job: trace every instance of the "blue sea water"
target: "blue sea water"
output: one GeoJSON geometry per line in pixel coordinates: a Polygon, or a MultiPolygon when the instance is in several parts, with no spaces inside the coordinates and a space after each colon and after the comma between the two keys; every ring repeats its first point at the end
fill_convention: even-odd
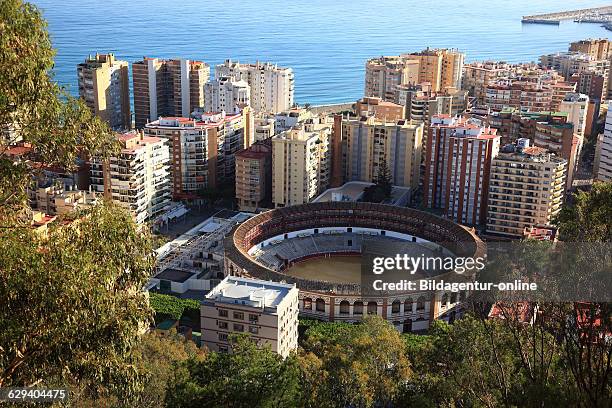
{"type": "Polygon", "coordinates": [[[364,62],[371,57],[421,50],[426,47],[454,47],[466,52],[467,60],[500,59],[512,62],[535,61],[540,54],[566,50],[569,42],[590,37],[608,37],[610,33],[596,24],[580,24],[563,21],[559,26],[521,24],[521,15],[607,5],[601,1],[575,0],[564,2],[549,0],[310,0],[295,1],[271,0],[33,0],[44,12],[57,52],[55,78],[73,93],[77,92],[76,65],[89,54],[97,52],[112,52],[121,59],[133,62],[144,56],[166,58],[182,57],[207,61],[212,66],[230,58],[243,62],[270,61],[295,69],[295,102],[316,104],[335,103],[355,100],[363,95],[364,62]]]}

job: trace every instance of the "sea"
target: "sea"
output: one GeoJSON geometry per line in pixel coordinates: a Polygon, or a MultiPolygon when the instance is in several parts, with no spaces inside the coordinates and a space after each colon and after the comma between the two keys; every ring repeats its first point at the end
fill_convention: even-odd
{"type": "Polygon", "coordinates": [[[90,54],[112,52],[120,59],[134,62],[144,57],[203,59],[212,66],[229,59],[245,62],[268,61],[293,68],[295,77],[295,99],[297,103],[317,105],[354,101],[363,95],[365,62],[368,58],[422,50],[427,47],[456,48],[466,53],[466,61],[494,59],[515,62],[536,61],[541,54],[567,50],[570,41],[588,38],[609,37],[611,33],[597,24],[576,23],[569,21],[556,25],[522,24],[521,17],[525,15],[608,5],[600,1],[574,0],[567,2],[544,0],[292,0],[33,0],[47,20],[53,44],[57,51],[54,78],[72,94],[78,94],[76,66],[90,54]]]}

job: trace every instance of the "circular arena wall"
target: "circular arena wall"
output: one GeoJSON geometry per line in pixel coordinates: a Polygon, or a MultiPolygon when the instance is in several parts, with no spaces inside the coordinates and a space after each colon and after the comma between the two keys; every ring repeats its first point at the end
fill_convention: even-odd
{"type": "MultiPolygon", "coordinates": [[[[298,278],[269,268],[256,261],[249,253],[250,249],[271,238],[297,231],[328,227],[365,228],[398,233],[441,245],[457,256],[468,257],[484,256],[486,246],[472,231],[449,220],[419,210],[372,203],[352,202],[321,202],[275,209],[259,214],[236,226],[224,241],[226,274],[251,277],[259,279],[295,283],[300,291],[300,311],[302,315],[321,319],[354,321],[360,319],[363,314],[376,313],[406,328],[409,320],[409,330],[425,329],[431,320],[443,314],[444,309],[457,311],[450,300],[451,294],[422,293],[403,296],[392,294],[371,297],[361,296],[361,286],[356,283],[334,283],[310,279],[298,278]],[[439,304],[444,297],[447,301],[445,306],[439,304]]],[[[459,305],[460,297],[454,296],[455,304],[459,305]]]]}

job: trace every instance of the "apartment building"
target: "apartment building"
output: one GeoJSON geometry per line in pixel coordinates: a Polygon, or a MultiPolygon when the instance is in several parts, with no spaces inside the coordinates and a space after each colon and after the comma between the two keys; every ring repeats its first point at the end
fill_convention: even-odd
{"type": "Polygon", "coordinates": [[[462,80],[465,54],[455,49],[432,49],[428,48],[420,52],[407,54],[403,54],[402,57],[409,60],[417,60],[419,63],[419,74],[418,83],[429,83],[433,92],[441,92],[451,89],[460,89],[462,80]]]}
{"type": "Polygon", "coordinates": [[[393,121],[405,118],[405,107],[392,102],[385,101],[378,97],[364,97],[356,102],[355,107],[355,112],[358,117],[368,117],[372,116],[380,119],[393,121]]]}
{"type": "Polygon", "coordinates": [[[170,156],[168,147],[161,138],[147,136],[133,132],[117,136],[122,147],[119,155],[111,158],[107,161],[97,158],[92,159],[90,170],[90,185],[93,191],[104,193],[105,197],[112,200],[132,213],[136,222],[140,223],[153,220],[165,211],[171,200],[169,165],[170,156]]]}
{"type": "Polygon", "coordinates": [[[370,59],[366,63],[364,96],[369,97],[376,97],[386,101],[393,101],[396,87],[400,85],[419,83],[419,62],[415,59],[408,59],[398,56],[382,56],[382,57],[370,59]]]}
{"type": "Polygon", "coordinates": [[[523,238],[525,230],[529,230],[536,226],[551,226],[554,217],[560,212],[563,202],[566,180],[567,161],[541,148],[531,147],[529,139],[519,139],[516,144],[504,146],[497,157],[493,159],[491,167],[486,228],[487,233],[495,234],[518,239],[523,238]]]}
{"type": "Polygon", "coordinates": [[[578,52],[565,52],[553,54],[540,56],[540,61],[543,66],[557,70],[567,80],[578,77],[580,81],[577,91],[585,94],[594,99],[604,100],[607,98],[610,78],[610,59],[607,58],[599,59],[590,54],[578,52]],[[595,88],[599,86],[598,82],[601,82],[602,91],[599,97],[595,94],[595,88]],[[594,89],[586,90],[587,86],[594,89]]]}
{"type": "Polygon", "coordinates": [[[34,189],[28,190],[29,201],[32,208],[50,215],[63,215],[81,209],[89,208],[97,203],[98,197],[95,192],[91,192],[86,190],[79,190],[75,184],[65,184],[61,182],[55,183],[43,184],[39,185],[34,189]]]}
{"type": "Polygon", "coordinates": [[[233,113],[239,111],[246,106],[250,106],[250,88],[246,81],[241,80],[236,81],[229,77],[221,77],[204,84],[205,97],[204,110],[207,112],[220,112],[224,111],[229,113],[233,113]]]}
{"type": "Polygon", "coordinates": [[[254,142],[268,139],[275,135],[276,133],[275,123],[276,121],[274,116],[269,116],[266,114],[262,115],[259,115],[254,118],[254,142]]]}
{"type": "Polygon", "coordinates": [[[581,72],[572,74],[569,80],[570,83],[574,84],[578,93],[586,94],[590,99],[599,103],[606,100],[609,92],[608,88],[609,84],[609,78],[605,77],[603,74],[591,71],[583,71],[581,72]]]}
{"type": "Polygon", "coordinates": [[[609,59],[599,59],[587,54],[579,52],[558,52],[553,54],[542,55],[540,58],[540,64],[545,67],[554,69],[567,79],[573,74],[585,71],[589,71],[601,73],[607,73],[610,65],[609,59]]]}
{"type": "Polygon", "coordinates": [[[608,110],[603,134],[598,141],[597,150],[598,165],[597,168],[596,179],[602,181],[612,181],[612,110],[608,110]]]}
{"type": "Polygon", "coordinates": [[[292,108],[294,104],[294,74],[291,68],[282,67],[268,62],[264,63],[258,62],[254,64],[242,64],[227,59],[223,64],[217,65],[215,69],[215,77],[220,78],[225,77],[233,79],[235,81],[245,81],[248,85],[250,89],[250,105],[255,112],[262,112],[275,113],[287,110],[292,108]]]}
{"type": "Polygon", "coordinates": [[[536,125],[539,122],[555,124],[564,124],[568,123],[568,113],[564,112],[552,112],[548,111],[536,112],[522,112],[515,108],[504,108],[501,112],[491,112],[486,119],[487,124],[493,128],[497,129],[497,133],[500,137],[503,145],[515,143],[519,138],[526,138],[533,141],[535,137],[536,125]]]}
{"type": "Polygon", "coordinates": [[[534,135],[532,140],[534,146],[543,148],[550,152],[554,153],[567,161],[566,182],[566,188],[570,189],[572,185],[575,172],[577,168],[579,156],[582,146],[583,139],[575,134],[573,124],[569,123],[561,123],[553,121],[540,120],[536,122],[534,135]]]}
{"type": "Polygon", "coordinates": [[[425,159],[423,202],[426,207],[442,210],[445,216],[463,224],[472,225],[485,224],[487,210],[489,179],[492,159],[497,156],[500,146],[500,138],[496,134],[496,130],[483,126],[480,122],[463,117],[454,117],[447,115],[432,116],[427,143],[425,159]]]}
{"type": "Polygon", "coordinates": [[[585,136],[585,131],[588,119],[589,98],[587,95],[576,93],[568,93],[561,103],[560,102],[559,110],[568,114],[567,122],[574,124],[574,132],[581,138],[585,136]]]}
{"type": "Polygon", "coordinates": [[[378,97],[386,101],[395,101],[395,89],[400,85],[412,85],[426,83],[430,84],[432,92],[441,92],[453,89],[460,89],[463,72],[464,54],[454,49],[428,49],[419,52],[399,55],[401,56],[385,56],[371,59],[366,62],[365,85],[364,96],[369,97],[378,97]]]}
{"type": "Polygon", "coordinates": [[[241,211],[255,211],[261,208],[267,208],[271,206],[272,196],[272,141],[270,137],[256,142],[248,148],[241,151],[235,154],[236,168],[236,198],[238,202],[238,206],[241,211]]]}
{"type": "Polygon", "coordinates": [[[77,65],[79,95],[90,109],[113,129],[118,130],[129,130],[131,126],[131,115],[129,95],[129,81],[128,62],[115,59],[114,54],[98,54],[90,56],[82,63],[77,65]]]}
{"type": "Polygon", "coordinates": [[[163,117],[146,125],[144,131],[146,135],[158,137],[163,139],[169,144],[171,161],[172,193],[174,199],[196,199],[202,190],[209,189],[222,188],[235,183],[235,153],[250,145],[252,139],[248,129],[251,113],[247,108],[242,113],[228,114],[224,112],[212,114],[203,114],[197,119],[177,117],[163,117]]]}
{"type": "Polygon", "coordinates": [[[300,123],[288,130],[272,137],[272,200],[275,207],[282,207],[307,203],[329,187],[331,168],[331,152],[330,145],[332,130],[332,124],[321,118],[315,117],[300,123]]]}
{"type": "Polygon", "coordinates": [[[417,123],[402,119],[395,121],[388,121],[380,120],[374,117],[360,117],[342,119],[342,140],[345,146],[346,157],[345,162],[345,181],[355,181],[374,182],[379,172],[379,166],[381,162],[386,161],[391,177],[392,183],[397,186],[409,187],[414,189],[418,187],[419,181],[422,147],[423,131],[424,127],[423,123],[417,123]]]}
{"type": "Polygon", "coordinates": [[[485,92],[485,104],[494,111],[500,111],[506,107],[511,107],[526,111],[543,111],[550,110],[553,103],[553,91],[551,86],[525,81],[500,80],[487,86],[485,92]]]}
{"type": "Polygon", "coordinates": [[[202,345],[212,351],[221,352],[232,352],[232,335],[247,334],[251,340],[261,347],[268,346],[275,352],[284,358],[298,348],[298,290],[295,284],[287,284],[232,276],[228,276],[205,296],[201,306],[202,345]]]}
{"type": "Polygon", "coordinates": [[[431,92],[430,87],[426,84],[421,84],[417,85],[402,85],[396,88],[396,102],[405,107],[405,117],[410,120],[420,123],[424,123],[428,126],[433,115],[445,114],[454,116],[462,113],[468,109],[469,105],[468,91],[452,89],[442,93],[431,92]]]}
{"type": "Polygon", "coordinates": [[[203,107],[205,102],[204,91],[204,85],[210,79],[210,66],[204,62],[185,59],[165,60],[144,57],[143,61],[132,63],[135,123],[137,129],[141,129],[148,123],[156,120],[162,116],[187,117],[197,108],[203,107]]]}
{"type": "Polygon", "coordinates": [[[612,55],[612,43],[609,39],[605,38],[601,38],[599,39],[591,39],[581,40],[574,42],[570,43],[569,51],[574,52],[586,54],[590,56],[595,59],[609,59],[612,55]]]}
{"type": "Polygon", "coordinates": [[[464,65],[464,71],[462,81],[462,89],[467,90],[470,96],[474,96],[478,104],[483,104],[485,100],[486,87],[499,79],[509,77],[512,69],[511,65],[505,62],[491,61],[485,61],[483,62],[473,62],[464,65]]]}
{"type": "Polygon", "coordinates": [[[275,132],[278,133],[291,129],[299,123],[310,119],[314,116],[310,110],[304,108],[300,108],[296,107],[285,111],[279,112],[274,115],[275,121],[275,132]]]}

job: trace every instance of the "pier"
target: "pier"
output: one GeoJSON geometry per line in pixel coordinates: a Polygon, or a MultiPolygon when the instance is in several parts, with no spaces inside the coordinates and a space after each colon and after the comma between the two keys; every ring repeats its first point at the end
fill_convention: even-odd
{"type": "Polygon", "coordinates": [[[576,22],[581,22],[598,23],[606,25],[612,23],[612,6],[603,6],[605,7],[600,7],[568,11],[540,14],[527,16],[523,16],[522,23],[541,24],[558,24],[564,20],[573,20],[576,22]]]}

